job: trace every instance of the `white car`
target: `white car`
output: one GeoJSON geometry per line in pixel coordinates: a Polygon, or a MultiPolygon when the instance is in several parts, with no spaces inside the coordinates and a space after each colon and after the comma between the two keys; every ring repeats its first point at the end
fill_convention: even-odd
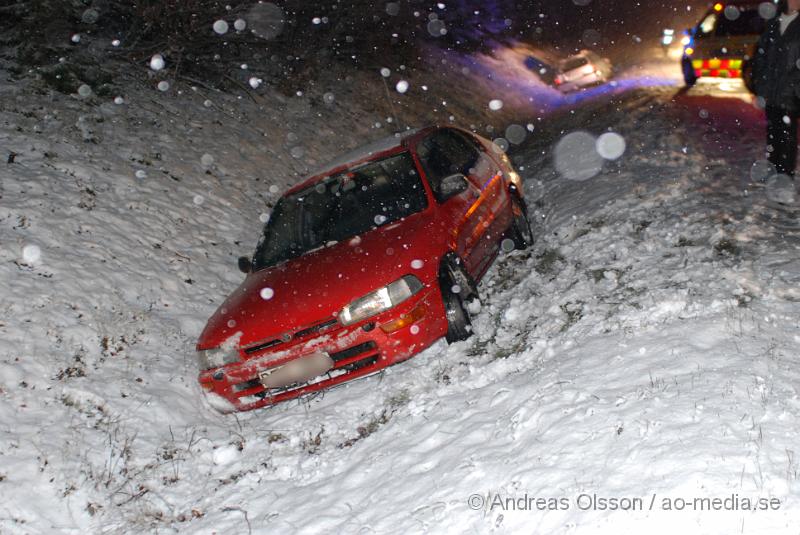
{"type": "Polygon", "coordinates": [[[569,92],[587,86],[603,83],[609,80],[612,76],[612,67],[610,61],[589,50],[581,50],[580,52],[563,60],[558,63],[558,74],[555,78],[554,83],[561,92],[569,92]]]}

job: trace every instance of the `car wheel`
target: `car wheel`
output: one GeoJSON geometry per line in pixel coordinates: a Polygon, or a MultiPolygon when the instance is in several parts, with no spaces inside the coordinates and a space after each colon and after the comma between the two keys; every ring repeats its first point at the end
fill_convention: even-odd
{"type": "Polygon", "coordinates": [[[466,301],[470,298],[477,298],[477,292],[471,279],[462,268],[453,261],[448,259],[443,264],[439,279],[440,289],[445,310],[447,325],[446,341],[450,344],[467,339],[472,335],[471,320],[466,301]]]}
{"type": "Polygon", "coordinates": [[[511,194],[512,213],[511,238],[513,240],[515,248],[519,250],[523,250],[534,244],[534,239],[527,213],[527,208],[524,202],[515,194],[511,194]]]}
{"type": "Polygon", "coordinates": [[[686,88],[694,87],[697,82],[697,77],[691,62],[687,57],[682,60],[682,70],[686,88]]]}

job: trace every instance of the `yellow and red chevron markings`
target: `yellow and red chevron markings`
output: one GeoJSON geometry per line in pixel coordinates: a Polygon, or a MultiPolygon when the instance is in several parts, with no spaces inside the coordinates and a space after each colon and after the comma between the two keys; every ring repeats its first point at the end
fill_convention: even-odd
{"type": "Polygon", "coordinates": [[[692,65],[695,71],[696,77],[740,78],[742,69],[743,59],[723,59],[716,58],[712,59],[696,59],[692,60],[692,65]]]}

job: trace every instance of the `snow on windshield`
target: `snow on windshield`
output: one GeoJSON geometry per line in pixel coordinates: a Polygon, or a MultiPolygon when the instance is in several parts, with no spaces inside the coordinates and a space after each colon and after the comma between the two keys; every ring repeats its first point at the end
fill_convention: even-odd
{"type": "Polygon", "coordinates": [[[427,206],[425,191],[410,154],[405,152],[376,162],[372,162],[324,179],[302,191],[283,198],[276,207],[265,229],[265,235],[255,255],[255,268],[260,269],[303,254],[331,242],[337,242],[365,232],[375,227],[392,222],[422,210],[427,206]]]}

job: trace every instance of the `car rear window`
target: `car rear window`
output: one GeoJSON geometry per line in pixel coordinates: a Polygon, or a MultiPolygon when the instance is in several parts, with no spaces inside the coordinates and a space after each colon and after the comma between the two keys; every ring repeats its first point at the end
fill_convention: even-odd
{"type": "Polygon", "coordinates": [[[427,207],[427,199],[424,188],[410,154],[405,152],[377,161],[371,162],[321,180],[309,188],[282,198],[277,204],[264,228],[264,232],[254,257],[254,269],[258,270],[304,254],[334,242],[342,241],[423,210],[427,207]]]}
{"type": "Polygon", "coordinates": [[[726,15],[713,13],[708,15],[699,26],[696,37],[700,38],[709,36],[728,37],[751,35],[758,35],[764,32],[766,22],[756,9],[739,9],[736,16],[736,10],[726,12],[726,15]]]}
{"type": "Polygon", "coordinates": [[[725,36],[751,35],[764,33],[766,22],[756,9],[740,10],[740,16],[732,20],[727,17],[721,17],[718,22],[716,30],[717,35],[725,36]]]}
{"type": "Polygon", "coordinates": [[[575,56],[567,59],[560,62],[560,71],[565,72],[570,71],[579,68],[588,64],[589,62],[588,58],[583,56],[575,56]]]}

